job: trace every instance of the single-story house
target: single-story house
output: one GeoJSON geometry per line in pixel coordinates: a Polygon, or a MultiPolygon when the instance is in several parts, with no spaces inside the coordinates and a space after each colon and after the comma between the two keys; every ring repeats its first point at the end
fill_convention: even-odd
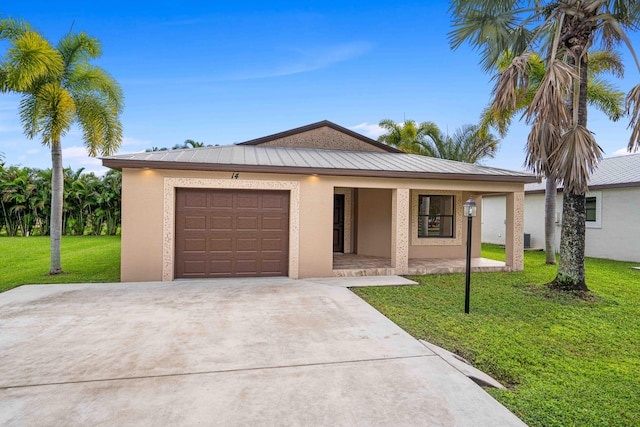
{"type": "MultiPolygon", "coordinates": [[[[434,260],[464,260],[466,255],[466,222],[463,218],[463,205],[470,196],[480,204],[481,196],[489,194],[506,194],[506,262],[499,265],[502,271],[523,270],[523,216],[524,184],[537,180],[529,174],[403,153],[327,120],[287,131],[234,145],[110,156],[102,159],[104,165],[122,171],[122,244],[121,281],[173,280],[180,278],[268,276],[288,276],[292,278],[326,277],[349,274],[349,263],[352,275],[404,274],[421,272],[415,262],[434,260]]],[[[480,258],[480,220],[474,218],[472,257],[480,258]]]]}
{"type": "MultiPolygon", "coordinates": [[[[640,206],[640,153],[631,155],[603,159],[588,181],[589,191],[586,195],[586,241],[585,254],[590,257],[605,258],[626,261],[640,262],[640,216],[637,211],[640,206]]],[[[530,236],[530,244],[532,248],[545,248],[544,225],[545,182],[538,183],[529,183],[525,185],[524,215],[524,232],[530,236]]],[[[485,195],[482,200],[483,210],[482,241],[486,243],[504,244],[505,228],[504,208],[506,201],[504,195],[485,195]]],[[[559,186],[556,198],[556,218],[555,249],[559,252],[561,232],[562,210],[562,186],[559,186]]]]}

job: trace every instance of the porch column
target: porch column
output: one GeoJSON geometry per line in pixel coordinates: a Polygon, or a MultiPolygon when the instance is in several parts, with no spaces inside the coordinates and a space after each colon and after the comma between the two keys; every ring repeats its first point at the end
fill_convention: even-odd
{"type": "Polygon", "coordinates": [[[524,271],[524,192],[506,193],[506,224],[505,243],[506,265],[510,271],[524,271]]]}
{"type": "Polygon", "coordinates": [[[391,265],[395,270],[395,274],[408,274],[408,268],[409,233],[410,203],[410,193],[409,189],[394,189],[392,195],[392,212],[391,261],[391,265]]]}

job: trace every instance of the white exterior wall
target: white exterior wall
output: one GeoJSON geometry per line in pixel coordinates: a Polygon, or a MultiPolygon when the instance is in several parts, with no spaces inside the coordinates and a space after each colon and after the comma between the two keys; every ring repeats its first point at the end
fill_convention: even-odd
{"type": "MultiPolygon", "coordinates": [[[[545,234],[544,213],[545,193],[540,194],[533,194],[525,195],[525,233],[531,234],[531,248],[536,248],[545,249],[545,234]]],[[[562,209],[562,195],[561,193],[556,196],[556,214],[555,251],[559,252],[560,243],[561,225],[560,221],[562,209]]]]}
{"type": "MultiPolygon", "coordinates": [[[[586,223],[586,246],[585,255],[589,257],[614,259],[624,261],[640,262],[640,216],[637,211],[640,206],[640,188],[625,188],[609,189],[587,193],[586,197],[596,197],[596,221],[586,223]]],[[[483,196],[482,243],[504,244],[505,228],[505,196],[483,196]]],[[[524,204],[525,208],[524,232],[531,235],[531,248],[544,248],[544,193],[538,194],[526,194],[524,204]]],[[[561,232],[562,192],[556,196],[556,236],[555,249],[559,252],[561,232]]]]}
{"type": "MultiPolygon", "coordinates": [[[[482,234],[481,242],[486,243],[505,245],[506,225],[506,198],[503,194],[498,196],[483,196],[482,201],[481,217],[482,221],[482,234]]],[[[526,220],[526,206],[527,198],[525,195],[525,222],[526,220]]]]}
{"type": "Polygon", "coordinates": [[[599,212],[597,210],[597,216],[600,220],[600,226],[587,227],[586,235],[586,255],[591,257],[606,258],[619,260],[640,262],[640,216],[638,212],[640,205],[640,188],[629,188],[607,189],[597,193],[601,193],[601,200],[599,212]]]}

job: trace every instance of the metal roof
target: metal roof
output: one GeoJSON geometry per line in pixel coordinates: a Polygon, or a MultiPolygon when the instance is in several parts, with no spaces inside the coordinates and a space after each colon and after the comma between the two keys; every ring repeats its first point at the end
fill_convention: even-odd
{"type": "Polygon", "coordinates": [[[467,179],[532,182],[537,180],[532,174],[410,154],[299,148],[254,146],[250,145],[233,145],[214,147],[137,153],[102,157],[103,165],[117,169],[128,168],[147,168],[260,172],[355,176],[387,176],[411,178],[416,177],[454,179],[467,179]]]}
{"type": "MultiPolygon", "coordinates": [[[[636,154],[608,158],[601,160],[598,166],[589,179],[588,184],[590,190],[594,190],[607,188],[630,187],[640,187],[640,153],[636,154]]],[[[545,181],[538,183],[525,184],[525,192],[543,192],[545,189],[545,181]]],[[[559,184],[558,189],[563,187],[559,184]]]]}

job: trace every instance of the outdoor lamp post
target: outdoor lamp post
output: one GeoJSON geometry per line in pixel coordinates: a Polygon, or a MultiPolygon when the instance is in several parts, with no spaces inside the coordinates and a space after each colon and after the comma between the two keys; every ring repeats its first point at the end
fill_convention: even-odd
{"type": "Polygon", "coordinates": [[[477,205],[471,196],[464,204],[463,209],[464,216],[468,217],[467,238],[466,269],[465,296],[465,313],[468,314],[469,312],[470,286],[471,258],[472,229],[472,218],[476,216],[477,212],[477,205]]]}

